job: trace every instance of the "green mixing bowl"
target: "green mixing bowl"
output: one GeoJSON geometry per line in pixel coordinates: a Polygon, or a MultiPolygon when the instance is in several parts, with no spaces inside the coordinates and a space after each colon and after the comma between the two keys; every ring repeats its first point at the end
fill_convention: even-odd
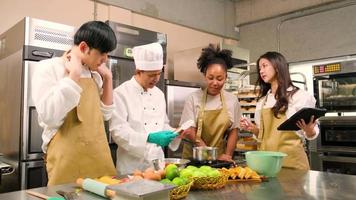
{"type": "Polygon", "coordinates": [[[281,169],[283,158],[288,155],[286,154],[281,152],[265,151],[249,151],[245,153],[246,160],[248,167],[249,167],[254,170],[258,173],[268,177],[275,177],[281,169]]]}

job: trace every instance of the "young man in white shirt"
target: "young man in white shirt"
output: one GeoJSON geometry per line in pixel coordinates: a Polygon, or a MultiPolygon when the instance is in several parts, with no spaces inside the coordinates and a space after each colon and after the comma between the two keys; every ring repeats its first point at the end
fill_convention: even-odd
{"type": "Polygon", "coordinates": [[[112,76],[111,72],[105,65],[107,58],[109,52],[116,48],[117,43],[115,34],[107,24],[99,21],[91,21],[82,25],[74,36],[74,44],[71,50],[66,53],[63,57],[57,57],[39,62],[35,72],[32,84],[33,90],[33,97],[39,117],[38,118],[40,124],[44,129],[42,136],[43,140],[42,150],[46,153],[45,159],[48,176],[48,185],[55,185],[73,182],[80,177],[87,177],[94,178],[106,175],[116,175],[116,171],[111,156],[105,132],[103,120],[108,120],[111,116],[112,111],[114,107],[112,93],[112,76]]]}

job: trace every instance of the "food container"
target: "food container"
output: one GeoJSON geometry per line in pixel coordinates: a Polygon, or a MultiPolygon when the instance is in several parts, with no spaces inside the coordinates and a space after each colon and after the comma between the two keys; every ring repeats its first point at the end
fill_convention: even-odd
{"type": "Polygon", "coordinates": [[[281,152],[265,151],[250,151],[245,153],[247,165],[253,170],[254,170],[258,173],[268,177],[275,177],[281,169],[283,158],[288,155],[286,154],[281,152]]]}
{"type": "Polygon", "coordinates": [[[176,186],[165,184],[155,181],[143,179],[139,180],[133,181],[130,182],[112,185],[108,185],[106,189],[115,190],[117,195],[113,198],[116,200],[166,200],[170,198],[170,192],[173,188],[177,187],[176,186]]]}
{"type": "Polygon", "coordinates": [[[201,146],[199,147],[193,147],[193,158],[194,160],[203,161],[213,161],[217,160],[218,150],[218,148],[216,147],[201,146]]]}
{"type": "Polygon", "coordinates": [[[191,161],[187,159],[173,158],[166,158],[164,159],[165,165],[172,164],[178,165],[176,166],[179,168],[185,168],[186,166],[186,165],[191,161]]]}

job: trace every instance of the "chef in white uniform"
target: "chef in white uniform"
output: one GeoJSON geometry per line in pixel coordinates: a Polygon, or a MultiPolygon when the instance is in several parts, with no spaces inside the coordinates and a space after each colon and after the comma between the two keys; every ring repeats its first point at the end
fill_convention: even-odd
{"type": "Polygon", "coordinates": [[[129,80],[122,84],[114,90],[114,101],[116,106],[110,124],[111,135],[118,146],[117,153],[117,169],[119,174],[127,174],[131,173],[136,169],[142,170],[153,166],[152,161],[156,159],[164,160],[164,153],[161,147],[168,146],[175,139],[178,134],[173,132],[175,130],[170,126],[166,113],[166,102],[163,92],[155,86],[159,80],[162,72],[163,64],[163,51],[162,47],[158,42],[145,45],[139,46],[133,48],[133,55],[136,67],[135,75],[129,80]]]}

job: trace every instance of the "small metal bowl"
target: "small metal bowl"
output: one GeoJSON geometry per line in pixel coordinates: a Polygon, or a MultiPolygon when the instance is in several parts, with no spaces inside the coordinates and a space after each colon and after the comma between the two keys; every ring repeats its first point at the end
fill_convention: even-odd
{"type": "Polygon", "coordinates": [[[173,158],[166,158],[164,159],[165,165],[172,164],[178,165],[176,166],[179,168],[185,168],[186,166],[186,165],[191,161],[187,159],[173,158]]]}

